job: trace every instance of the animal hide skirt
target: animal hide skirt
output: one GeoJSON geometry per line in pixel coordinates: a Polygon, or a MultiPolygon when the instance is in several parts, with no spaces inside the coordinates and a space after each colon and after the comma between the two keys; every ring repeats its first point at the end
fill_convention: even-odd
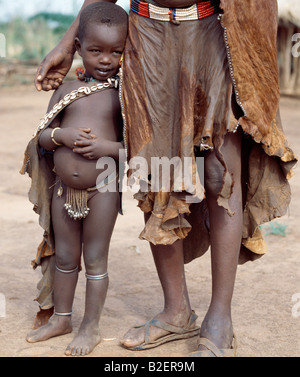
{"type": "MultiPolygon", "coordinates": [[[[124,55],[121,88],[121,98],[124,122],[124,138],[129,164],[129,184],[136,179],[140,181],[141,189],[135,196],[142,211],[150,215],[140,237],[154,244],[171,244],[183,238],[186,263],[204,254],[210,246],[209,217],[205,195],[204,183],[201,179],[201,157],[213,150],[224,169],[223,185],[218,197],[218,204],[224,207],[229,216],[234,216],[230,208],[229,201],[234,183],[221,152],[225,134],[240,131],[243,135],[242,157],[244,216],[240,263],[258,258],[267,251],[259,225],[286,214],[291,195],[288,180],[296,158],[286,142],[281,126],[279,113],[276,104],[272,122],[263,125],[271,137],[263,139],[258,137],[260,125],[247,118],[233,72],[234,68],[230,53],[230,40],[227,36],[230,32],[222,22],[222,18],[215,14],[201,20],[179,22],[178,26],[170,22],[156,21],[130,12],[129,34],[124,55]]],[[[241,85],[251,85],[251,77],[241,85]]]]}

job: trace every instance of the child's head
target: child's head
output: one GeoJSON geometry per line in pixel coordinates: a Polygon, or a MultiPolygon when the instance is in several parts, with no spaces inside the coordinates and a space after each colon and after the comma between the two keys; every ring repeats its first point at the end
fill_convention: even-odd
{"type": "Polygon", "coordinates": [[[86,71],[86,76],[91,76],[97,80],[104,81],[113,76],[118,72],[119,64],[125,45],[127,35],[128,21],[128,16],[125,10],[116,4],[109,2],[97,2],[86,7],[81,14],[79,27],[78,36],[75,40],[76,49],[82,58],[86,71]]]}

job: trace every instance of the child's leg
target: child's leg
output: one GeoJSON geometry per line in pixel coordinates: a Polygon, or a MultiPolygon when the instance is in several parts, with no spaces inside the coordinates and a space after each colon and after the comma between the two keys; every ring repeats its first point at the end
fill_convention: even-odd
{"type": "Polygon", "coordinates": [[[111,237],[117,216],[119,207],[119,193],[108,192],[104,193],[96,192],[89,200],[88,204],[90,209],[89,214],[83,223],[83,252],[85,264],[87,281],[86,284],[86,293],[85,314],[77,336],[67,348],[66,355],[85,355],[91,352],[101,340],[99,326],[100,317],[104,304],[108,287],[108,281],[107,266],[109,246],[111,237]]]}
{"type": "Polygon", "coordinates": [[[229,348],[232,343],[233,333],[231,315],[231,302],[233,294],[236,272],[241,244],[243,219],[242,204],[241,171],[241,133],[238,132],[234,134],[230,133],[225,136],[224,144],[221,150],[227,165],[229,171],[232,175],[234,183],[232,195],[229,202],[231,209],[236,213],[231,218],[224,209],[217,204],[217,195],[221,188],[222,183],[223,169],[220,163],[216,158],[214,152],[209,152],[205,159],[205,187],[210,219],[211,256],[212,260],[212,297],[209,309],[201,327],[201,336],[208,338],[212,341],[220,348],[229,348]]]}
{"type": "Polygon", "coordinates": [[[65,197],[58,198],[54,191],[52,202],[52,219],[55,238],[55,250],[56,268],[54,282],[54,301],[55,313],[51,318],[48,324],[28,334],[27,341],[32,342],[44,341],[52,337],[65,334],[72,331],[71,318],[72,309],[75,290],[78,278],[78,267],[80,263],[81,249],[81,222],[70,218],[63,206],[65,202],[65,197]]]}

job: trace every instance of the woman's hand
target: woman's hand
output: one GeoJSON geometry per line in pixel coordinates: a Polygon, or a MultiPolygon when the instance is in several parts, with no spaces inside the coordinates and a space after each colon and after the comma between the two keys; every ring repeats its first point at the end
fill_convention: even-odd
{"type": "MultiPolygon", "coordinates": [[[[35,78],[35,85],[38,91],[42,90],[47,91],[57,89],[61,84],[70,69],[72,65],[74,54],[76,50],[74,42],[76,35],[77,37],[80,15],[82,10],[90,4],[95,3],[100,0],[85,0],[77,17],[69,28],[60,42],[43,60],[39,66],[35,78]]],[[[101,0],[104,1],[110,1],[115,3],[117,0],[101,0]]]]}
{"type": "Polygon", "coordinates": [[[39,66],[35,78],[35,85],[37,90],[39,91],[43,90],[48,91],[57,89],[62,83],[64,78],[69,71],[72,65],[74,55],[74,51],[67,48],[60,44],[52,50],[43,60],[39,66]]]}

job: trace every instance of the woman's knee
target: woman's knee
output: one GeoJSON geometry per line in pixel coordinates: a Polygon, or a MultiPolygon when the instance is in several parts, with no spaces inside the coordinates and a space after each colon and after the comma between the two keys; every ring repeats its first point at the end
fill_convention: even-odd
{"type": "MultiPolygon", "coordinates": [[[[221,148],[221,152],[227,169],[232,177],[233,181],[237,186],[240,182],[241,178],[241,152],[240,148],[241,144],[241,140],[240,135],[231,134],[227,134],[223,147],[221,148]]],[[[209,152],[205,159],[205,189],[207,193],[216,196],[221,191],[223,184],[223,180],[225,169],[221,162],[218,159],[214,152],[209,152]]]]}
{"type": "Polygon", "coordinates": [[[223,179],[224,171],[224,169],[220,162],[216,159],[210,159],[209,163],[205,163],[205,190],[208,195],[210,195],[217,196],[220,191],[221,191],[223,179]]]}

